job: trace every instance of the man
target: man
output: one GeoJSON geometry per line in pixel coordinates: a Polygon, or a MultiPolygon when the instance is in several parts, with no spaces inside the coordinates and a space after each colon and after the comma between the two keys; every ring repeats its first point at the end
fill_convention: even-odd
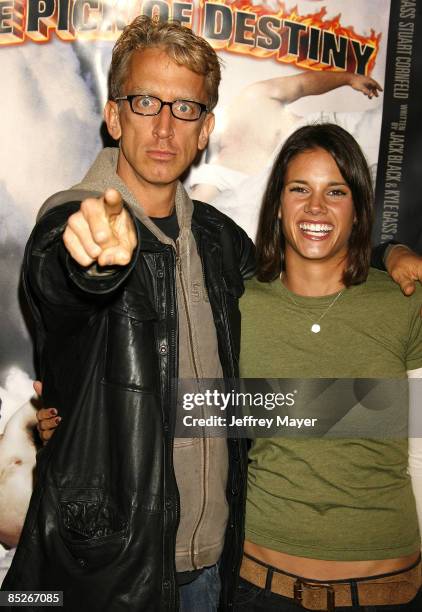
{"type": "MultiPolygon", "coordinates": [[[[37,468],[37,483],[15,558],[2,588],[63,590],[65,610],[177,610],[180,594],[181,610],[216,610],[219,593],[217,560],[226,576],[235,577],[239,563],[244,497],[243,481],[246,449],[242,440],[202,439],[173,441],[177,393],[176,378],[236,377],[239,334],[237,300],[242,291],[242,277],[253,271],[253,245],[240,228],[209,206],[191,202],[178,180],[206,144],[214,125],[212,110],[217,101],[220,70],[215,51],[188,29],[175,24],[161,24],[140,16],[125,30],[114,49],[110,77],[111,99],[105,107],[105,120],[111,136],[120,142],[120,149],[103,151],[78,188],[50,198],[28,245],[24,280],[38,328],[38,343],[45,401],[59,408],[63,422],[52,442],[41,451],[37,468]]],[[[229,579],[223,590],[233,588],[229,579]]]]}
{"type": "Polygon", "coordinates": [[[77,189],[56,195],[47,202],[27,249],[24,280],[39,332],[38,344],[45,403],[57,407],[63,420],[53,439],[39,454],[37,484],[12,568],[2,587],[6,589],[63,589],[65,609],[166,611],[181,610],[216,610],[219,590],[216,562],[220,560],[223,608],[229,607],[240,561],[243,521],[246,450],[244,441],[215,439],[173,440],[178,378],[236,377],[239,347],[239,318],[237,302],[243,290],[242,278],[253,272],[253,246],[242,230],[213,207],[190,201],[178,180],[207,142],[214,121],[211,109],[215,106],[220,75],[217,57],[207,43],[180,25],[157,23],[140,16],[124,31],[114,50],[110,77],[111,99],[106,105],[105,118],[110,134],[121,142],[119,150],[104,150],[77,189]]]}

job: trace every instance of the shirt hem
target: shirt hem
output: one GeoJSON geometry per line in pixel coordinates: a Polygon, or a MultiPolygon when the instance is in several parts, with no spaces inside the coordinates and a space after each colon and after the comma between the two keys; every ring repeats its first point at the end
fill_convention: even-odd
{"type": "Polygon", "coordinates": [[[419,537],[411,543],[395,547],[359,548],[336,548],[326,546],[322,549],[308,545],[297,544],[284,540],[273,540],[251,530],[247,530],[245,536],[247,540],[259,546],[265,547],[275,551],[302,557],[313,559],[332,561],[361,561],[380,560],[397,558],[413,554],[420,550],[419,537]]]}

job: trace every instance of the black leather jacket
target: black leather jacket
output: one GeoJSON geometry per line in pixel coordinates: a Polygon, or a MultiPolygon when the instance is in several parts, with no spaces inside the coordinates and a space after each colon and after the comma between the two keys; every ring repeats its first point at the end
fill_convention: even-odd
{"type": "MultiPolygon", "coordinates": [[[[57,405],[63,420],[49,444],[38,453],[36,485],[13,564],[3,584],[2,589],[63,589],[65,610],[162,612],[178,610],[178,592],[175,580],[175,539],[179,518],[179,497],[173,470],[173,435],[178,369],[178,320],[175,290],[175,254],[173,248],[158,241],[145,226],[137,221],[138,247],[130,265],[106,276],[94,277],[77,267],[64,249],[61,236],[67,217],[78,208],[79,203],[69,203],[50,210],[33,231],[25,256],[24,284],[38,328],[38,346],[45,405],[57,405]]],[[[241,326],[237,302],[243,291],[243,279],[253,273],[254,257],[252,242],[236,224],[209,205],[195,202],[192,227],[203,266],[205,280],[217,332],[220,358],[225,378],[237,377],[241,326]]],[[[229,440],[229,474],[227,492],[230,514],[222,560],[222,609],[229,609],[240,561],[243,533],[247,455],[245,440],[229,440]]]]}

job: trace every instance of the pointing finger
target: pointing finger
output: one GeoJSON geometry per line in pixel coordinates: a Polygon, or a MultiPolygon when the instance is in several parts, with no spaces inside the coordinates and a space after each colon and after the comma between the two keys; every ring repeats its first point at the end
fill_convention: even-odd
{"type": "MultiPolygon", "coordinates": [[[[82,201],[80,211],[82,217],[87,225],[89,233],[93,242],[101,247],[109,241],[112,237],[112,232],[110,226],[109,218],[106,212],[104,197],[99,198],[88,198],[82,201]]],[[[81,239],[77,230],[75,231],[81,239]]],[[[95,256],[96,258],[99,253],[95,256]]]]}
{"type": "Polygon", "coordinates": [[[105,191],[103,198],[105,212],[107,217],[114,216],[120,214],[123,208],[123,200],[121,195],[116,189],[110,188],[105,191]]]}

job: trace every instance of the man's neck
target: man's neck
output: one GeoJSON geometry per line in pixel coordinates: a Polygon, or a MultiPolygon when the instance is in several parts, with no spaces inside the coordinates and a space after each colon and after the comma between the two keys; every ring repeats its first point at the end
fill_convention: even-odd
{"type": "Polygon", "coordinates": [[[298,295],[316,297],[333,294],[344,288],[342,277],[344,269],[344,262],[343,258],[329,261],[293,261],[286,253],[286,269],[282,275],[282,282],[289,290],[298,295]]]}
{"type": "Polygon", "coordinates": [[[120,178],[126,185],[136,198],[147,216],[151,217],[160,218],[170,216],[174,208],[177,185],[176,181],[169,184],[151,184],[140,180],[132,174],[128,175],[120,169],[118,164],[117,169],[117,173],[120,178]]]}

